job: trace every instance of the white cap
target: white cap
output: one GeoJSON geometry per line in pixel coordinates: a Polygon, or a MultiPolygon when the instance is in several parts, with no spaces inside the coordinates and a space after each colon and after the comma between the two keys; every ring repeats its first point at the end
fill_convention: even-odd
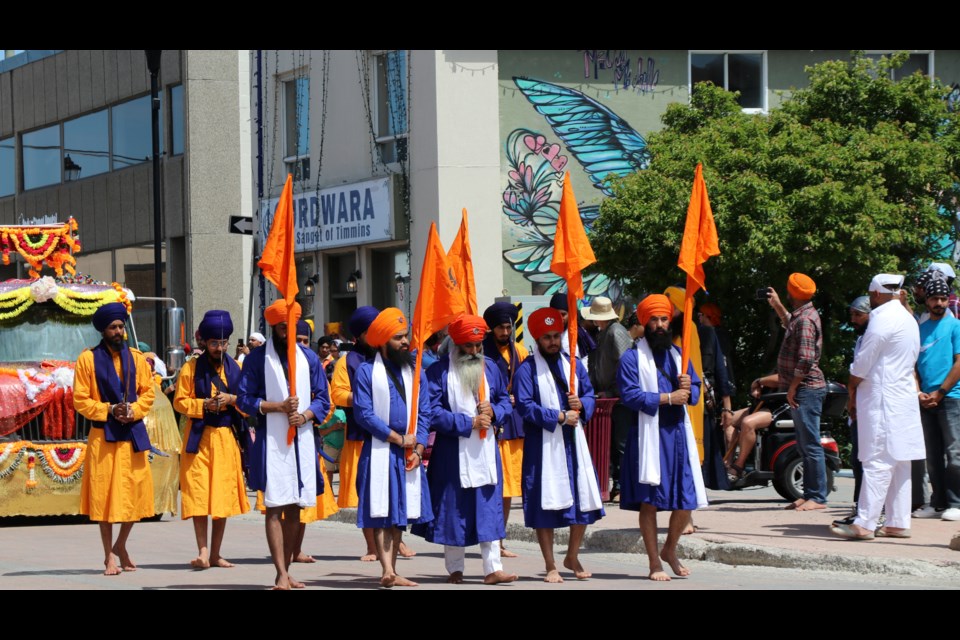
{"type": "Polygon", "coordinates": [[[266,338],[262,334],[258,332],[253,332],[249,337],[250,339],[254,339],[261,343],[265,343],[266,342],[266,338]]]}
{"type": "Polygon", "coordinates": [[[888,293],[886,294],[895,293],[903,286],[904,276],[896,274],[877,274],[872,280],[867,291],[873,292],[888,293]],[[895,287],[894,291],[887,287],[895,287]]]}
{"type": "Polygon", "coordinates": [[[953,268],[948,264],[944,263],[932,262],[929,266],[927,270],[929,271],[933,270],[938,271],[942,273],[948,278],[955,278],[956,276],[953,268]]]}

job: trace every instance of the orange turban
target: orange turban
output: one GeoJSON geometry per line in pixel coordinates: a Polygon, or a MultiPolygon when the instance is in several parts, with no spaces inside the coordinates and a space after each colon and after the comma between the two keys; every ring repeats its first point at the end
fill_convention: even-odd
{"type": "Polygon", "coordinates": [[[460,345],[479,342],[483,340],[487,330],[487,325],[484,319],[480,317],[472,315],[461,315],[449,324],[448,333],[455,344],[460,345]]]}
{"type": "Polygon", "coordinates": [[[810,300],[816,292],[816,286],[814,281],[806,275],[801,273],[793,273],[788,277],[787,287],[789,294],[794,298],[798,300],[810,300]]]}
{"type": "Polygon", "coordinates": [[[710,322],[712,326],[716,327],[721,325],[722,315],[721,310],[718,305],[712,302],[708,302],[701,305],[700,311],[710,322]]]}
{"type": "Polygon", "coordinates": [[[408,322],[403,313],[400,309],[391,307],[385,309],[378,314],[367,330],[366,339],[367,344],[372,347],[378,348],[384,345],[394,336],[401,333],[406,333],[408,329],[408,322]]]}
{"type": "Polygon", "coordinates": [[[544,307],[533,312],[527,320],[527,326],[532,337],[537,340],[547,333],[554,332],[561,332],[564,330],[563,323],[563,318],[559,310],[548,307],[544,307]]]}
{"type": "Polygon", "coordinates": [[[645,326],[653,316],[663,316],[672,317],[673,309],[673,305],[668,297],[662,294],[651,294],[639,303],[637,307],[637,316],[641,325],[645,326]]]}
{"type": "MultiPolygon", "coordinates": [[[[283,299],[279,299],[265,309],[264,316],[266,323],[270,326],[274,326],[288,321],[286,304],[283,299]]],[[[293,317],[294,324],[299,319],[302,313],[300,304],[295,302],[292,307],[293,317]]]]}

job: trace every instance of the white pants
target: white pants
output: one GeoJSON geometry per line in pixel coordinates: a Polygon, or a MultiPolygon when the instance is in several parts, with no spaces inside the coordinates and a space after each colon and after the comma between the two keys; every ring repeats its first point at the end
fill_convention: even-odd
{"type": "MultiPolygon", "coordinates": [[[[499,541],[479,543],[481,554],[483,569],[483,575],[486,576],[502,569],[499,541]]],[[[465,547],[444,546],[444,553],[445,567],[449,575],[455,572],[464,573],[465,555],[465,547]]]]}
{"type": "Polygon", "coordinates": [[[910,529],[911,499],[911,461],[895,461],[886,450],[878,455],[863,462],[863,477],[858,505],[857,517],[853,523],[859,526],[872,531],[876,529],[882,509],[886,508],[886,518],[885,527],[910,529]]]}

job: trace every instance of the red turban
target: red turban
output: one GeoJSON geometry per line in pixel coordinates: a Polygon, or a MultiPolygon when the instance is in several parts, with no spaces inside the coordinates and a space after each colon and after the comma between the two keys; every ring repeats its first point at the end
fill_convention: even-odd
{"type": "Polygon", "coordinates": [[[479,316],[469,315],[461,315],[449,324],[448,333],[455,344],[460,345],[479,342],[483,340],[487,330],[487,325],[485,320],[479,316]]]}
{"type": "Polygon", "coordinates": [[[801,273],[792,273],[788,279],[787,288],[790,295],[797,300],[810,300],[816,292],[816,286],[814,281],[806,275],[801,273]]]}
{"type": "Polygon", "coordinates": [[[563,331],[563,319],[559,310],[549,307],[545,307],[537,310],[532,313],[527,320],[527,326],[531,335],[535,340],[539,340],[546,333],[563,331]]]}
{"type": "MultiPolygon", "coordinates": [[[[283,299],[279,299],[266,308],[264,312],[264,317],[268,326],[274,326],[288,321],[286,304],[283,299]]],[[[294,315],[294,323],[298,320],[302,313],[300,304],[295,302],[292,307],[292,311],[294,315]]]]}
{"type": "Polygon", "coordinates": [[[384,345],[394,336],[401,333],[405,334],[408,329],[408,323],[403,313],[400,309],[391,307],[381,311],[367,329],[366,338],[366,342],[370,347],[378,348],[384,345]]]}
{"type": "Polygon", "coordinates": [[[637,316],[641,325],[645,326],[653,316],[665,316],[671,319],[673,312],[673,305],[670,299],[666,295],[660,294],[651,294],[639,303],[637,307],[637,316]]]}
{"type": "Polygon", "coordinates": [[[721,310],[718,305],[712,302],[708,302],[701,305],[700,311],[710,322],[712,326],[716,327],[721,325],[722,315],[721,310]]]}

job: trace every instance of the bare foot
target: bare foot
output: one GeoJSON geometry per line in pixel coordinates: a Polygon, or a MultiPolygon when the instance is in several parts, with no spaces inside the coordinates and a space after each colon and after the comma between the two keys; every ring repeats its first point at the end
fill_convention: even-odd
{"type": "Polygon", "coordinates": [[[190,565],[195,569],[202,570],[210,568],[211,564],[202,554],[196,558],[190,561],[190,565]]]}
{"type": "Polygon", "coordinates": [[[391,588],[395,586],[400,587],[415,587],[419,584],[396,574],[391,574],[382,577],[380,581],[381,586],[387,588],[391,588]]]}
{"type": "Polygon", "coordinates": [[[297,581],[293,577],[288,575],[288,580],[291,587],[295,589],[301,589],[305,588],[304,583],[297,581]]]}
{"type": "Polygon", "coordinates": [[[289,576],[284,577],[278,576],[275,581],[275,585],[272,590],[291,590],[292,586],[289,576]]]}
{"type": "Polygon", "coordinates": [[[360,558],[361,562],[374,562],[379,560],[378,555],[374,552],[369,552],[360,558]]]}
{"type": "Polygon", "coordinates": [[[311,556],[306,554],[301,551],[301,552],[294,557],[293,562],[300,563],[314,563],[317,561],[311,556]]]}
{"type": "Polygon", "coordinates": [[[234,564],[221,557],[217,557],[211,558],[210,565],[221,568],[233,568],[234,564]]]}
{"type": "Polygon", "coordinates": [[[120,565],[124,571],[136,571],[137,567],[128,553],[125,548],[120,548],[114,545],[112,552],[117,556],[120,561],[120,565]]]}
{"type": "Polygon", "coordinates": [[[520,557],[515,553],[501,546],[501,557],[508,558],[515,558],[520,557]]]}
{"type": "Polygon", "coordinates": [[[463,573],[458,571],[457,571],[450,574],[447,579],[446,582],[450,584],[463,584],[463,573]]]}
{"type": "Polygon", "coordinates": [[[551,583],[560,583],[564,582],[564,581],[558,570],[554,569],[548,571],[546,577],[544,578],[544,582],[551,583]]]}
{"type": "Polygon", "coordinates": [[[798,508],[805,503],[805,500],[801,498],[796,500],[785,507],[785,510],[793,510],[798,508]]]}
{"type": "Polygon", "coordinates": [[[698,527],[692,523],[689,523],[684,529],[680,535],[690,535],[694,533],[698,532],[698,527]]]}
{"type": "Polygon", "coordinates": [[[122,574],[122,570],[118,567],[114,559],[112,553],[111,556],[104,562],[105,568],[103,575],[108,576],[118,575],[122,574]]]}
{"type": "Polygon", "coordinates": [[[652,581],[671,581],[671,579],[665,572],[661,567],[660,569],[652,570],[649,575],[649,579],[652,581]]]}
{"type": "Polygon", "coordinates": [[[506,574],[503,570],[498,570],[484,577],[484,584],[492,585],[497,584],[514,582],[518,579],[518,575],[514,574],[506,574]]]}
{"type": "Polygon", "coordinates": [[[690,575],[690,570],[683,566],[677,557],[675,552],[669,552],[666,550],[662,550],[660,556],[663,561],[667,562],[676,576],[681,577],[685,577],[690,575]]]}
{"type": "Polygon", "coordinates": [[[585,570],[580,563],[578,559],[565,558],[563,564],[564,567],[574,572],[575,577],[579,580],[585,580],[592,577],[592,573],[585,570]]]}
{"type": "Polygon", "coordinates": [[[416,552],[408,547],[405,543],[401,541],[399,546],[398,553],[401,557],[408,558],[416,556],[416,552]]]}
{"type": "Polygon", "coordinates": [[[827,508],[826,505],[817,502],[812,500],[807,500],[802,504],[796,507],[796,511],[806,511],[823,510],[827,508]]]}

